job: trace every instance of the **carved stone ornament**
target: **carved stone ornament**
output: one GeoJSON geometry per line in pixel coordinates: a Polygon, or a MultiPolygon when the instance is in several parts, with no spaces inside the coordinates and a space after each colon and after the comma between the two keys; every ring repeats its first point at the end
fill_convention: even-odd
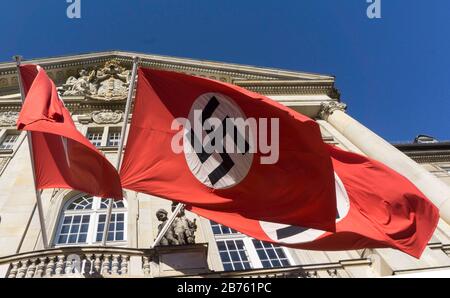
{"type": "Polygon", "coordinates": [[[119,100],[125,100],[127,97],[131,75],[131,71],[123,68],[117,60],[113,59],[105,63],[104,67],[89,71],[85,69],[81,69],[77,77],[73,76],[69,77],[64,85],[60,89],[61,96],[85,96],[85,98],[90,99],[106,101],[119,100]]]}
{"type": "Polygon", "coordinates": [[[114,111],[110,110],[99,110],[101,111],[96,111],[92,112],[91,116],[93,121],[98,124],[116,124],[122,121],[123,116],[123,112],[119,110],[114,111]]]}
{"type": "Polygon", "coordinates": [[[15,126],[18,118],[19,112],[7,111],[5,112],[0,112],[0,126],[15,126]]]}
{"type": "MultiPolygon", "coordinates": [[[[173,222],[160,242],[159,245],[163,246],[174,245],[178,245],[195,244],[195,233],[197,229],[196,218],[192,221],[185,216],[185,210],[183,206],[179,212],[173,222]]],[[[160,209],[156,212],[156,216],[161,223],[158,226],[158,233],[161,231],[168,219],[168,213],[165,209],[160,209]]],[[[177,204],[175,202],[172,206],[172,213],[175,209],[177,204]]]]}
{"type": "Polygon", "coordinates": [[[343,103],[334,101],[329,102],[323,103],[322,102],[319,114],[319,117],[324,120],[326,120],[328,117],[330,115],[335,111],[337,110],[346,111],[347,107],[347,105],[343,103]]]}

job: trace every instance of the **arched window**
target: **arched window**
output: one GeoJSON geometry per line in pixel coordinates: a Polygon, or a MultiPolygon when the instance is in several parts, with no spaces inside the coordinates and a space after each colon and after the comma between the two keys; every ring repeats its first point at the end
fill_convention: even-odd
{"type": "MultiPolygon", "coordinates": [[[[68,245],[77,245],[81,244],[85,245],[101,243],[105,222],[108,204],[108,200],[86,195],[78,195],[67,202],[63,208],[60,221],[55,239],[55,246],[68,245]]],[[[125,202],[122,200],[118,201],[114,200],[113,207],[107,241],[113,242],[117,245],[126,244],[126,231],[127,215],[125,202]]]]}

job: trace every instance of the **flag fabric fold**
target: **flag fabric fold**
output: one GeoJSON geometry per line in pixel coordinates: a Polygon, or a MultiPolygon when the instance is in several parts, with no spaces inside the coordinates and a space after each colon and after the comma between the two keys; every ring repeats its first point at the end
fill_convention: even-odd
{"type": "MultiPolygon", "coordinates": [[[[333,169],[329,153],[323,145],[320,130],[316,122],[264,96],[227,83],[173,72],[139,68],[138,80],[132,121],[123,162],[120,172],[123,187],[132,190],[216,211],[237,213],[249,218],[299,225],[331,231],[335,229],[335,213],[336,207],[333,169]],[[173,152],[173,139],[180,135],[182,146],[195,148],[195,144],[201,143],[201,139],[195,139],[197,135],[182,125],[172,125],[181,118],[194,122],[198,120],[195,116],[196,110],[200,116],[201,125],[212,119],[219,119],[221,125],[229,119],[255,120],[259,130],[244,142],[252,142],[254,137],[261,139],[265,132],[272,140],[279,139],[279,158],[274,164],[264,164],[260,161],[268,153],[261,150],[248,151],[247,144],[242,152],[231,153],[227,150],[210,153],[202,150],[193,153],[173,152]],[[279,121],[279,132],[273,124],[279,121]],[[268,121],[265,127],[261,119],[268,121]]],[[[199,137],[210,135],[210,130],[203,127],[199,137]]],[[[233,131],[224,128],[225,137],[233,131]]]]}
{"type": "Polygon", "coordinates": [[[25,100],[17,122],[17,129],[30,131],[32,138],[36,185],[36,189],[57,188],[75,189],[96,196],[107,198],[122,199],[123,195],[119,176],[116,170],[108,160],[77,130],[70,113],[65,107],[57,92],[56,86],[41,67],[36,65],[22,65],[20,70],[25,96],[25,100]]]}
{"type": "Polygon", "coordinates": [[[438,209],[406,178],[381,163],[360,155],[344,151],[336,147],[327,145],[330,151],[336,176],[336,196],[337,204],[336,229],[335,233],[301,227],[269,222],[260,221],[244,217],[240,214],[202,209],[194,206],[187,206],[186,209],[257,239],[293,248],[314,250],[329,251],[347,250],[369,248],[392,248],[400,250],[416,258],[420,257],[435,229],[439,219],[438,209]]]}

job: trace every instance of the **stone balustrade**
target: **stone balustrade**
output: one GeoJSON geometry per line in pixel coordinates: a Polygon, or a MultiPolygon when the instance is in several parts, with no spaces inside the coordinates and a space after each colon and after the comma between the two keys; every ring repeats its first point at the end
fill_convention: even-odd
{"type": "Polygon", "coordinates": [[[0,265],[9,263],[10,265],[5,277],[12,278],[56,277],[124,277],[129,276],[130,259],[134,257],[140,259],[145,258],[149,260],[153,259],[154,251],[120,248],[90,247],[67,247],[14,255],[0,259],[0,265]]]}
{"type": "MultiPolygon", "coordinates": [[[[154,249],[138,249],[114,247],[64,247],[18,254],[0,258],[0,272],[7,272],[0,277],[15,278],[38,278],[79,277],[83,278],[96,277],[100,277],[104,278],[111,277],[151,277],[179,275],[178,269],[185,269],[182,262],[177,269],[174,265],[164,263],[172,256],[181,256],[185,253],[197,255],[201,256],[200,260],[206,255],[207,247],[205,244],[196,244],[194,245],[167,247],[158,247],[154,249]],[[166,268],[174,269],[168,271],[166,268]]],[[[203,263],[195,266],[196,272],[199,267],[203,273],[209,271],[207,265],[205,256],[203,263]]]]}

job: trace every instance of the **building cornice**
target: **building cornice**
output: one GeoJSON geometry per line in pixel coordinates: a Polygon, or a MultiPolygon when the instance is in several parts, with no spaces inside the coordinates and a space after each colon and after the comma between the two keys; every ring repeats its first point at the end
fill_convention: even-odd
{"type": "MultiPolygon", "coordinates": [[[[319,94],[325,94],[334,99],[339,99],[339,93],[335,87],[335,78],[332,76],[259,67],[234,64],[153,55],[116,51],[94,53],[50,58],[34,59],[23,62],[38,64],[45,68],[57,85],[63,84],[68,77],[76,75],[81,68],[96,68],[113,59],[121,63],[124,67],[131,68],[133,56],[138,55],[141,59],[141,66],[160,69],[175,71],[202,76],[235,84],[266,95],[319,94]]],[[[17,92],[17,83],[15,63],[0,63],[0,94],[9,94],[17,92]]]]}

